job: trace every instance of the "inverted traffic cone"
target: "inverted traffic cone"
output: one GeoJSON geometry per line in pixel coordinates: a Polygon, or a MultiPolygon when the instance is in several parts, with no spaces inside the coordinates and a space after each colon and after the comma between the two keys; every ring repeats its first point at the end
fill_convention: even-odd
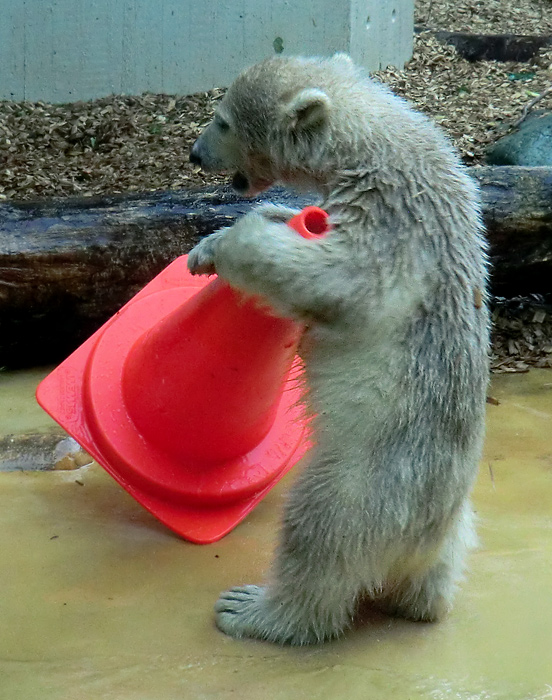
{"type": "MultiPolygon", "coordinates": [[[[291,372],[302,327],[288,319],[279,318],[259,306],[257,300],[244,297],[221,280],[209,281],[189,274],[186,255],[175,260],[39,385],[36,396],[41,406],[137,500],[165,524],[185,538],[198,543],[215,542],[236,526],[308,449],[305,425],[298,407],[300,389],[291,372]]],[[[326,214],[310,206],[289,223],[305,237],[313,238],[325,234],[326,214]]]]}

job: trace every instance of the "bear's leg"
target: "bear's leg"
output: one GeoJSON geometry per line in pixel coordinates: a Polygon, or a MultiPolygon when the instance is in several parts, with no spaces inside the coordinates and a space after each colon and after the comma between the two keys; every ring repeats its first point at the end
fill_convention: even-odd
{"type": "Polygon", "coordinates": [[[291,494],[281,540],[269,583],[263,587],[251,585],[233,588],[222,594],[215,606],[217,627],[233,637],[254,637],[279,643],[302,644],[315,643],[338,636],[349,626],[362,585],[359,574],[358,550],[349,552],[345,551],[352,543],[348,530],[343,529],[344,516],[316,502],[311,490],[311,501],[302,499],[300,487],[291,494]]]}
{"type": "Polygon", "coordinates": [[[398,586],[385,602],[383,606],[387,613],[413,620],[430,622],[439,620],[450,610],[457,587],[457,582],[462,576],[467,551],[476,544],[473,513],[470,504],[466,502],[445,538],[438,555],[431,567],[418,575],[409,577],[398,586]]]}
{"type": "Polygon", "coordinates": [[[450,609],[455,589],[455,581],[450,569],[446,562],[440,560],[421,576],[409,578],[402,582],[384,602],[382,607],[385,612],[391,615],[415,621],[434,622],[445,616],[450,609]]]}
{"type": "MultiPolygon", "coordinates": [[[[247,585],[230,589],[221,595],[215,606],[216,616],[216,623],[220,630],[234,637],[252,637],[283,644],[293,644],[298,645],[318,643],[338,636],[349,626],[352,606],[347,604],[346,598],[324,594],[316,598],[314,590],[296,590],[293,595],[290,591],[286,594],[276,588],[247,585]]],[[[355,594],[349,600],[354,604],[355,594]]],[[[317,585],[324,583],[319,580],[317,585]]]]}
{"type": "Polygon", "coordinates": [[[283,644],[306,644],[317,643],[340,635],[349,625],[354,607],[357,593],[335,580],[335,574],[321,571],[322,563],[320,569],[297,572],[296,585],[290,580],[282,585],[277,582],[264,586],[247,585],[233,588],[223,593],[215,605],[216,623],[220,630],[234,637],[253,637],[283,644]]]}

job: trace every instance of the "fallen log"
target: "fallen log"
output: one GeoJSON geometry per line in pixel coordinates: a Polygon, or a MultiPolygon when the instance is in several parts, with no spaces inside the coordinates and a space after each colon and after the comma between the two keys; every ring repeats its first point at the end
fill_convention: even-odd
{"type": "MultiPolygon", "coordinates": [[[[174,258],[189,251],[202,236],[231,223],[258,202],[268,200],[299,207],[313,202],[312,197],[295,195],[278,188],[254,200],[242,199],[229,189],[221,187],[203,190],[80,199],[76,198],[26,202],[7,202],[0,204],[0,365],[14,368],[58,362],[69,354],[174,258]]],[[[481,167],[471,169],[481,183],[493,265],[493,292],[501,296],[549,292],[552,272],[552,168],[481,167]]]]}
{"type": "Polygon", "coordinates": [[[552,45],[552,35],[524,35],[502,34],[491,35],[462,32],[452,32],[429,29],[418,25],[415,29],[416,33],[430,32],[439,42],[454,46],[458,54],[467,60],[472,62],[485,60],[489,61],[493,60],[501,62],[528,62],[537,55],[541,48],[552,45]]]}
{"type": "MultiPolygon", "coordinates": [[[[261,200],[246,200],[238,196],[229,188],[211,188],[200,191],[167,192],[92,198],[66,198],[25,202],[8,202],[0,204],[0,367],[16,368],[54,363],[66,357],[177,256],[187,253],[200,238],[232,222],[250,209],[253,203],[261,200]]],[[[305,200],[278,190],[275,198],[283,203],[300,204],[305,200]]]]}
{"type": "Polygon", "coordinates": [[[492,265],[491,280],[491,290],[494,295],[508,298],[533,294],[549,295],[552,291],[552,167],[487,166],[471,168],[471,172],[479,180],[483,202],[484,220],[490,247],[490,256],[492,265]]]}

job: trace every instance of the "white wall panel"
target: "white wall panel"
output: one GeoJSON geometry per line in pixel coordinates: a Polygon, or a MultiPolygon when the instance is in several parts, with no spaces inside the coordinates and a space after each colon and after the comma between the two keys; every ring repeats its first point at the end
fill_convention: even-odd
{"type": "Polygon", "coordinates": [[[343,50],[371,71],[390,64],[400,66],[411,56],[413,28],[413,0],[123,0],[0,0],[0,99],[61,102],[90,99],[114,93],[139,94],[147,91],[184,94],[227,85],[244,66],[280,51],[284,54],[326,55],[343,50]]]}

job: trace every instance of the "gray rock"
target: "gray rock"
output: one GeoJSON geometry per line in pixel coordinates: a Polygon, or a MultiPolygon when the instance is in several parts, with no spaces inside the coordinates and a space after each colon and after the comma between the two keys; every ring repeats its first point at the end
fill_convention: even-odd
{"type": "Polygon", "coordinates": [[[498,140],[489,150],[487,154],[487,162],[492,165],[543,166],[552,166],[552,113],[539,111],[529,116],[514,133],[509,134],[498,140]]]}

